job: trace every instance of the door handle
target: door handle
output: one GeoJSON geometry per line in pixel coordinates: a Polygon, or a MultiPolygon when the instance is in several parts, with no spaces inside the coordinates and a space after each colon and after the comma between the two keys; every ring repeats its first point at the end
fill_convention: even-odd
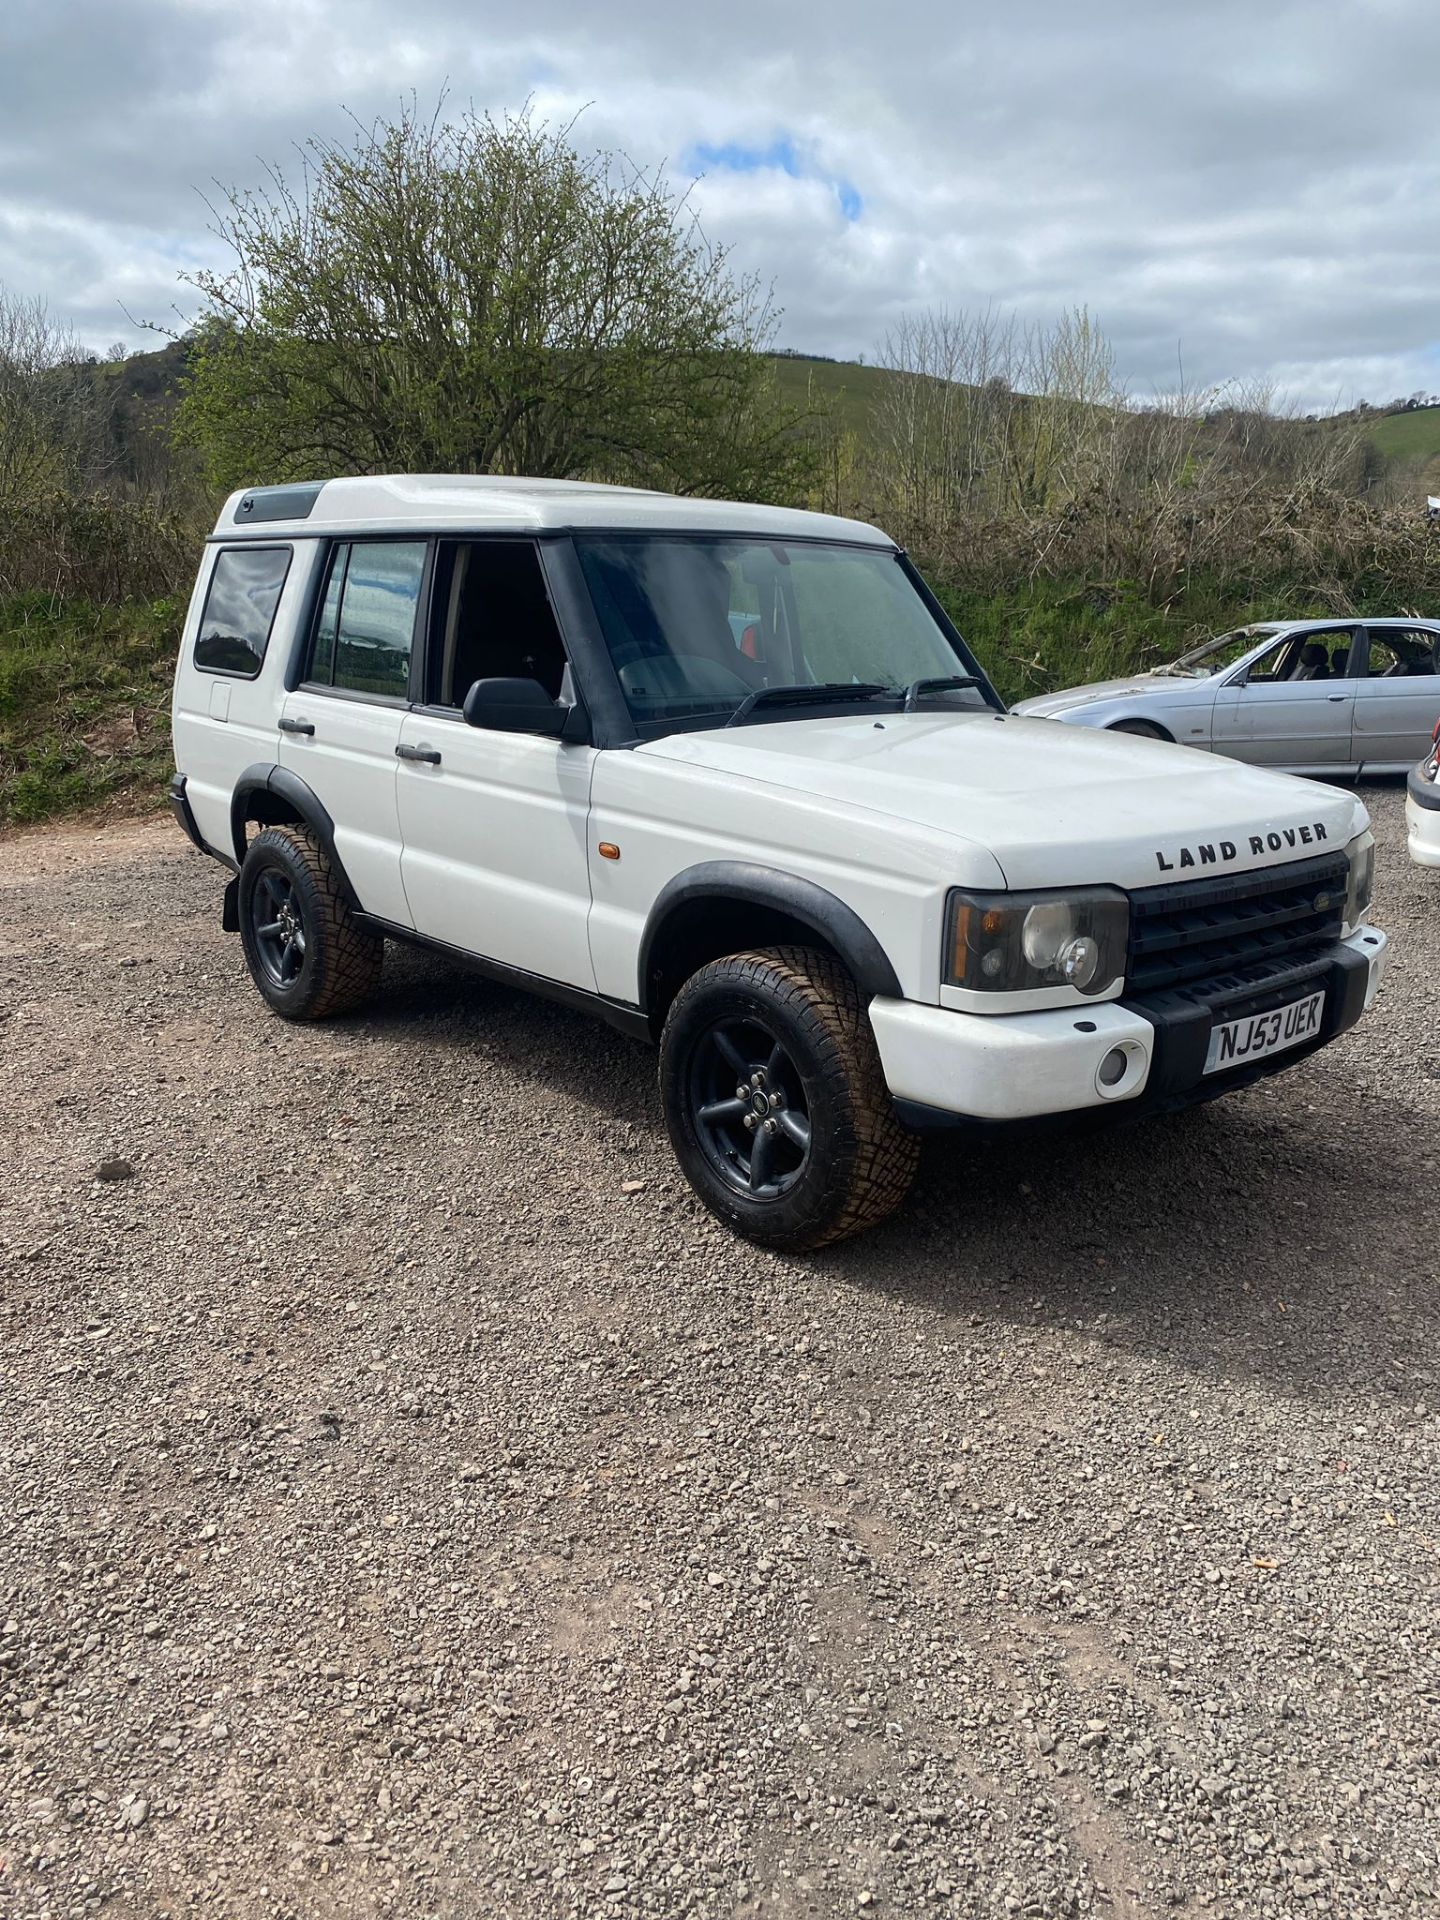
{"type": "Polygon", "coordinates": [[[315,731],[314,724],[306,720],[282,715],[278,722],[278,727],[280,731],[296,735],[314,736],[315,731]]]}
{"type": "Polygon", "coordinates": [[[1348,696],[1342,694],[1338,695],[1327,695],[1327,703],[1342,703],[1348,696]]]}
{"type": "Polygon", "coordinates": [[[442,757],[439,751],[432,748],[401,744],[395,747],[395,755],[403,760],[434,765],[440,765],[442,757]]]}

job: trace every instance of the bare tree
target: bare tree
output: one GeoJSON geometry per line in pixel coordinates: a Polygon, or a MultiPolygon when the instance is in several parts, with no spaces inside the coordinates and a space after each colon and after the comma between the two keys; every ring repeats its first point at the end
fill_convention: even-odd
{"type": "Polygon", "coordinates": [[[90,484],[103,470],[105,459],[104,407],[96,386],[93,361],[69,330],[52,320],[43,300],[25,298],[0,286],[0,510],[11,509],[47,488],[90,484]]]}

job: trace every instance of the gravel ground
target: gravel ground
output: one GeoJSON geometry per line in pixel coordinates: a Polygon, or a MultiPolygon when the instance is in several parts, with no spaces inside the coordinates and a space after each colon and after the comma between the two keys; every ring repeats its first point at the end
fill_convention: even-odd
{"type": "Polygon", "coordinates": [[[1382,843],[1377,910],[1397,944],[1380,1008],[1326,1054],[1229,1102],[1124,1134],[985,1149],[933,1145],[908,1210],[870,1238],[797,1262],[735,1244],[692,1202],[667,1153],[646,1050],[598,1026],[408,952],[393,952],[376,1012],[329,1028],[292,1029],[265,1013],[219,920],[220,875],[162,822],[26,836],[0,845],[0,1261],[5,1362],[0,1447],[0,1908],[8,1915],[441,1916],[963,1914],[1419,1915],[1440,1907],[1440,1181],[1440,1029],[1433,975],[1439,879],[1404,859],[1401,792],[1370,794],[1382,843]]]}

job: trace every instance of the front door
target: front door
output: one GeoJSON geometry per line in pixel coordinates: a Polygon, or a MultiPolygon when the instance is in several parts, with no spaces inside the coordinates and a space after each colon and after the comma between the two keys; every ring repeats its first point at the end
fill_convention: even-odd
{"type": "Polygon", "coordinates": [[[1440,708],[1440,675],[1437,671],[1437,632],[1426,628],[1400,629],[1370,628],[1363,673],[1356,685],[1354,747],[1356,759],[1369,768],[1408,769],[1426,756],[1440,708]]]}
{"type": "Polygon", "coordinates": [[[417,931],[459,949],[555,981],[593,990],[587,928],[590,898],[586,840],[594,752],[588,745],[470,727],[459,712],[469,687],[481,677],[537,679],[554,698],[569,691],[568,667],[536,543],[523,539],[440,542],[432,592],[423,702],[401,720],[398,789],[404,887],[417,931]]]}
{"type": "Polygon", "coordinates": [[[412,649],[427,555],[426,541],[358,540],[333,547],[323,593],[308,646],[302,683],[285,697],[279,724],[278,761],[310,786],[334,821],[336,850],[363,909],[402,927],[413,924],[402,882],[396,751],[408,705],[412,649]]]}
{"type": "Polygon", "coordinates": [[[1350,657],[1358,631],[1348,626],[1290,635],[1268,650],[1241,676],[1233,676],[1217,693],[1213,724],[1214,750],[1257,765],[1320,770],[1351,765],[1351,732],[1356,683],[1350,674],[1350,657]]]}

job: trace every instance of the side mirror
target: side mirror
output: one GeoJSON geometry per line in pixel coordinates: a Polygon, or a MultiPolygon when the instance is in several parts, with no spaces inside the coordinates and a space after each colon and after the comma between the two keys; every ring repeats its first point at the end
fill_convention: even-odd
{"type": "Polygon", "coordinates": [[[463,718],[471,727],[558,737],[565,731],[573,709],[557,703],[535,679],[491,677],[478,680],[472,684],[462,705],[463,718]]]}

